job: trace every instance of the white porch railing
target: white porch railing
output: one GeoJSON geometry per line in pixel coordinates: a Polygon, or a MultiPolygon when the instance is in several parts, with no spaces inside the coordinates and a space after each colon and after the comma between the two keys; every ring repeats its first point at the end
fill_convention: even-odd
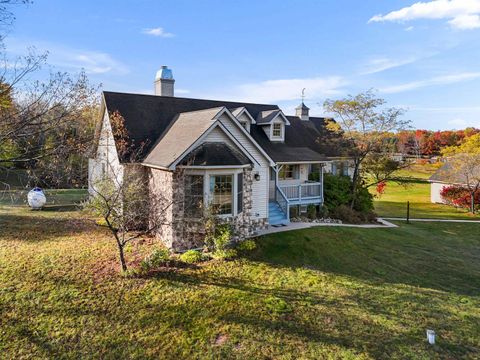
{"type": "Polygon", "coordinates": [[[297,202],[302,203],[308,203],[313,200],[322,201],[322,183],[318,182],[311,183],[306,183],[295,185],[280,185],[279,187],[285,195],[288,200],[297,202]]]}
{"type": "Polygon", "coordinates": [[[279,205],[286,217],[288,221],[290,220],[289,207],[289,201],[286,196],[281,189],[277,186],[276,189],[276,201],[279,205]]]}

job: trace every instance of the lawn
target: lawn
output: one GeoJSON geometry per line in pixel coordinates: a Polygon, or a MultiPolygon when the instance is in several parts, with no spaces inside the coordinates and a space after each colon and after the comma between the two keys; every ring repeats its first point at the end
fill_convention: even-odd
{"type": "Polygon", "coordinates": [[[474,216],[465,210],[442,204],[434,204],[430,202],[430,185],[426,180],[435,172],[435,167],[427,165],[423,166],[415,165],[409,169],[400,171],[398,175],[402,177],[408,177],[409,181],[403,184],[392,182],[388,182],[386,188],[385,193],[375,199],[375,210],[379,216],[386,217],[400,217],[405,218],[407,210],[407,201],[410,201],[410,217],[415,218],[461,219],[480,220],[480,216],[474,216]]]}
{"type": "MultiPolygon", "coordinates": [[[[259,238],[257,250],[234,261],[214,261],[195,267],[164,270],[148,278],[133,278],[118,275],[115,247],[107,231],[77,211],[30,211],[21,207],[0,208],[0,353],[2,358],[152,358],[173,359],[194,358],[283,359],[331,359],[480,358],[480,243],[477,224],[402,224],[396,229],[319,228],[276,234],[259,238]],[[433,329],[438,333],[437,346],[429,346],[425,339],[425,329],[433,329]]],[[[147,239],[143,245],[129,248],[128,255],[131,260],[142,248],[159,246],[147,239]]]]}

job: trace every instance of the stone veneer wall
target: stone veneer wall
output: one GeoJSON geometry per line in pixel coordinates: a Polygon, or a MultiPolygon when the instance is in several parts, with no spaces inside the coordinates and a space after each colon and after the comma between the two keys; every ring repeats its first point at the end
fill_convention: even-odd
{"type": "MultiPolygon", "coordinates": [[[[203,219],[191,219],[185,218],[183,205],[184,203],[184,174],[178,171],[174,172],[163,171],[156,169],[150,169],[149,184],[150,196],[160,193],[166,198],[170,199],[172,204],[168,210],[165,218],[167,225],[163,225],[157,232],[157,237],[168,247],[175,251],[180,251],[192,248],[198,248],[203,246],[205,233],[205,224],[203,219]]],[[[252,184],[254,180],[254,176],[251,169],[244,169],[243,173],[244,177],[243,186],[243,210],[241,214],[234,217],[226,218],[224,221],[232,225],[234,232],[234,237],[237,241],[253,235],[256,230],[264,228],[268,226],[268,218],[255,218],[255,214],[252,214],[252,184]]]]}
{"type": "Polygon", "coordinates": [[[243,210],[241,214],[234,217],[228,218],[225,220],[233,226],[236,240],[242,240],[253,235],[257,230],[265,228],[268,226],[268,218],[255,218],[252,212],[252,185],[254,181],[254,175],[251,169],[245,168],[243,172],[244,179],[243,184],[243,210]]]}

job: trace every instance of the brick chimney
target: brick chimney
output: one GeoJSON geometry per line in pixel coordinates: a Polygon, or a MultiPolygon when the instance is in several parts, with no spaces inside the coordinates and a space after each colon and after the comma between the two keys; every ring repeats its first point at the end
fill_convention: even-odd
{"type": "Polygon", "coordinates": [[[171,69],[164,65],[161,69],[157,71],[154,84],[155,90],[155,95],[161,96],[165,96],[174,97],[174,85],[175,81],[173,78],[173,74],[171,69]]]}

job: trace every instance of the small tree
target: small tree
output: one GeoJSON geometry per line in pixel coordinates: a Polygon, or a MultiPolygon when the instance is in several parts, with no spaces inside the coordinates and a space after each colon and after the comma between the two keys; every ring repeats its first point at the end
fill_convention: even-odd
{"type": "Polygon", "coordinates": [[[167,213],[173,204],[173,199],[168,197],[161,193],[148,193],[149,181],[148,176],[143,166],[136,164],[143,149],[143,144],[136,146],[129,140],[128,133],[124,125],[124,119],[119,113],[115,113],[110,116],[117,152],[121,158],[127,158],[129,164],[119,167],[115,159],[107,160],[105,177],[94,182],[91,187],[93,195],[86,205],[93,213],[102,218],[115,239],[118,248],[120,264],[123,271],[127,271],[127,264],[124,251],[126,245],[143,236],[153,233],[162,226],[170,225],[172,221],[167,213]]]}
{"type": "Polygon", "coordinates": [[[389,142],[392,132],[405,128],[410,122],[399,119],[406,111],[398,108],[384,108],[385,100],[376,97],[372,89],[364,93],[338,100],[325,100],[324,109],[335,117],[336,122],[331,121],[328,125],[330,130],[342,133],[349,142],[350,146],[345,152],[349,156],[353,158],[352,197],[350,205],[353,209],[358,195],[358,189],[373,186],[377,184],[394,178],[394,172],[403,166],[400,162],[392,160],[391,155],[394,149],[394,144],[389,142]]]}
{"type": "Polygon", "coordinates": [[[469,191],[470,197],[470,211],[475,214],[475,195],[480,189],[480,133],[469,137],[459,146],[448,147],[441,152],[448,159],[446,164],[443,168],[444,174],[448,180],[455,184],[463,185],[463,187],[469,191]]]}

